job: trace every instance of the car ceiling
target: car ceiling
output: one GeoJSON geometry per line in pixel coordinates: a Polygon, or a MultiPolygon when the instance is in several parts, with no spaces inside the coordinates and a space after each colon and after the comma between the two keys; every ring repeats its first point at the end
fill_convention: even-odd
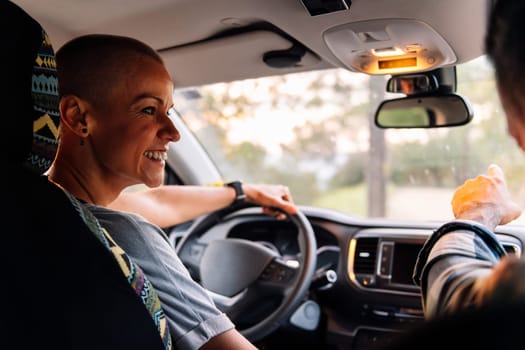
{"type": "MultiPolygon", "coordinates": [[[[333,67],[342,67],[357,71],[333,51],[325,40],[325,33],[339,26],[378,19],[405,20],[416,20],[425,24],[440,35],[455,54],[454,64],[464,62],[482,55],[484,32],[490,0],[353,0],[347,10],[314,16],[310,15],[300,0],[89,0],[13,0],[41,23],[49,34],[56,50],[66,41],[76,36],[91,33],[106,33],[130,36],[142,40],[160,52],[176,85],[180,87],[333,67]],[[297,64],[283,68],[273,68],[264,63],[262,57],[266,52],[289,49],[295,41],[305,46],[308,51],[297,64]]],[[[339,43],[345,50],[345,41],[339,43]]]]}

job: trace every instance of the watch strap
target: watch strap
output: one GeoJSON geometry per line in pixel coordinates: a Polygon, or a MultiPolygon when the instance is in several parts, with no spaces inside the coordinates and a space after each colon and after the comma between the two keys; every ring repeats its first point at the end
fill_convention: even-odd
{"type": "Polygon", "coordinates": [[[233,181],[225,184],[224,185],[224,186],[233,188],[235,190],[236,196],[234,202],[231,204],[234,204],[240,202],[244,202],[246,198],[246,195],[243,190],[241,181],[233,181]]]}

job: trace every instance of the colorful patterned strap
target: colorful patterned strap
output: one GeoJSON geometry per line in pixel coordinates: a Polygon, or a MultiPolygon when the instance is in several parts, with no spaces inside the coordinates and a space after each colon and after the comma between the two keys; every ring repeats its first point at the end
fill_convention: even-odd
{"type": "Polygon", "coordinates": [[[55,58],[53,48],[49,39],[45,31],[41,31],[43,39],[34,62],[32,78],[33,122],[33,143],[31,152],[26,162],[26,166],[36,173],[41,174],[45,172],[50,166],[55,156],[58,144],[58,128],[60,119],[58,107],[59,106],[58,81],[55,58]]]}
{"type": "Polygon", "coordinates": [[[109,234],[100,224],[94,215],[86,208],[73,196],[67,191],[63,189],[66,194],[82,218],[89,228],[102,243],[105,247],[109,249],[117,261],[122,271],[130,284],[136,293],[141,299],[151,316],[162,338],[166,350],[172,349],[172,343],[165,315],[161,307],[160,301],[153,287],[139,266],[134,263],[124,251],[124,250],[115,243],[109,234]]]}

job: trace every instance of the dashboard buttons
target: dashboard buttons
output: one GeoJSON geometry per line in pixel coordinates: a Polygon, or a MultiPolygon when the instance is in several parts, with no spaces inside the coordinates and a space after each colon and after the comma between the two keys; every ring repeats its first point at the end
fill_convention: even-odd
{"type": "Polygon", "coordinates": [[[378,268],[379,269],[378,273],[381,277],[390,278],[391,274],[391,270],[392,260],[394,248],[394,242],[382,242],[380,246],[381,246],[380,255],[380,262],[378,268]]]}

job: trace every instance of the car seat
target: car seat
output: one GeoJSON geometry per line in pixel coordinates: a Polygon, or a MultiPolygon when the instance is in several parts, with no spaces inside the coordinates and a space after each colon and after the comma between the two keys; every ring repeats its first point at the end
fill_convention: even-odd
{"type": "Polygon", "coordinates": [[[0,235],[0,297],[3,304],[0,310],[0,348],[5,349],[30,349],[41,348],[64,349],[165,349],[165,345],[149,312],[124,275],[114,256],[91,231],[65,192],[41,175],[52,159],[56,145],[58,118],[58,99],[53,49],[43,28],[21,8],[11,2],[2,0],[0,4],[0,29],[3,35],[1,68],[2,134],[0,138],[5,161],[1,173],[4,203],[1,216],[2,228],[0,235]]]}

